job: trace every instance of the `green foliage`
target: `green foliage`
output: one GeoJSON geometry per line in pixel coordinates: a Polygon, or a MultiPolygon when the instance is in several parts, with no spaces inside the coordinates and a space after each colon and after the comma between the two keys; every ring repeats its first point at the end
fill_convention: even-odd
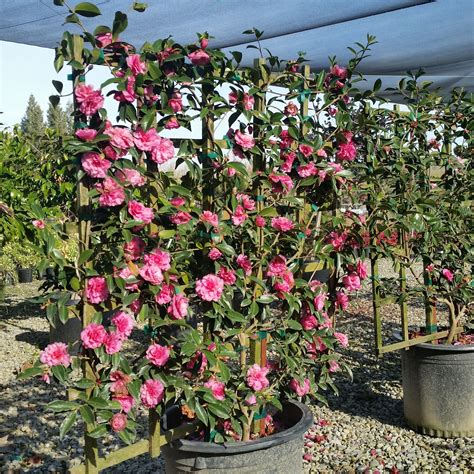
{"type": "Polygon", "coordinates": [[[38,137],[42,136],[45,130],[45,125],[44,121],[43,112],[41,108],[32,94],[31,94],[29,98],[27,108],[21,122],[21,128],[27,137],[34,139],[38,137]]]}

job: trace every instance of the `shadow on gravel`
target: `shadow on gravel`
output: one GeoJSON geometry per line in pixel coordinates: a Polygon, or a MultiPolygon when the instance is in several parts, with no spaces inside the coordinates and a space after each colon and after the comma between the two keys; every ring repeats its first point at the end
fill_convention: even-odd
{"type": "Polygon", "coordinates": [[[16,335],[15,338],[17,341],[29,343],[29,344],[37,347],[40,349],[44,349],[48,345],[50,341],[49,337],[49,332],[45,331],[25,331],[20,334],[16,335]]]}

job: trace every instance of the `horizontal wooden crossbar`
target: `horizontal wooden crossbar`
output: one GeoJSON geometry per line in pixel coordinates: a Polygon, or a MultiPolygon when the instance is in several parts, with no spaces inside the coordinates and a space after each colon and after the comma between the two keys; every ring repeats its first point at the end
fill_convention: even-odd
{"type": "MultiPolygon", "coordinates": [[[[385,353],[390,352],[395,350],[407,348],[421,343],[430,342],[434,340],[441,339],[447,337],[450,331],[446,330],[423,336],[419,336],[415,338],[383,346],[377,347],[377,352],[379,355],[385,353]]],[[[461,327],[456,329],[456,334],[462,333],[465,328],[461,327]]]]}
{"type": "MultiPolygon", "coordinates": [[[[101,470],[121,463],[129,459],[148,453],[150,444],[149,440],[145,439],[137,442],[114,451],[107,455],[108,456],[98,458],[97,463],[97,470],[101,470]]],[[[162,446],[167,444],[173,440],[183,437],[195,431],[198,424],[193,422],[182,425],[174,429],[168,430],[159,436],[159,445],[162,446]]],[[[86,468],[84,464],[81,464],[70,469],[70,474],[86,474],[86,468]]]]}

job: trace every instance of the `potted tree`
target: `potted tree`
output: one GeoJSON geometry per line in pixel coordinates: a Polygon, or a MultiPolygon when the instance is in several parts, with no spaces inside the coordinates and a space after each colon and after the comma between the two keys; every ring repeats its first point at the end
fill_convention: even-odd
{"type": "MultiPolygon", "coordinates": [[[[302,471],[302,436],[313,420],[309,409],[299,401],[310,397],[323,402],[325,389],[336,389],[332,376],[344,367],[336,348],[347,345],[347,337],[336,329],[329,314],[346,309],[349,292],[357,289],[366,272],[351,250],[359,246],[360,222],[347,230],[346,216],[332,215],[325,224],[325,238],[318,251],[323,257],[348,250],[344,275],[335,294],[329,294],[326,283],[301,279],[303,250],[317,230],[316,209],[306,212],[301,193],[316,181],[291,176],[292,166],[285,168],[281,150],[295,152],[295,163],[331,182],[339,180],[346,193],[347,168],[356,155],[340,152],[352,141],[350,115],[345,113],[351,73],[374,39],[370,38],[348,69],[333,65],[329,74],[323,72],[310,80],[299,72],[305,58],[286,63],[271,55],[249,68],[240,68],[240,54],[227,55],[208,47],[208,34],[199,35],[197,43],[183,47],[170,38],[145,44],[140,52],[117,39],[126,26],[126,16],[118,11],[112,29],[101,26],[93,34],[71,35],[66,32],[55,62],[71,61],[75,69],[76,122],[82,124],[68,144],[70,153],[77,156],[80,254],[72,264],[53,248],[54,239],[48,226],[40,234],[58,269],[58,284],[65,295],[81,295],[77,308],[83,318],[80,357],[72,357],[65,343],[51,343],[25,375],[41,375],[47,382],[53,377],[74,391],[74,401],[51,403],[50,408],[67,415],[59,431],[66,433],[80,414],[87,426],[87,453],[95,452],[95,440],[113,431],[127,444],[135,440],[137,406],[149,408],[152,422],[172,410],[196,424],[195,432],[163,449],[169,471],[227,469],[234,465],[266,473],[277,465],[282,472],[302,471]],[[159,167],[177,156],[172,142],[164,136],[166,129],[188,126],[192,116],[203,119],[203,141],[182,140],[177,157],[189,170],[179,179],[159,167]],[[118,102],[119,125],[110,124],[102,90],[83,82],[82,72],[105,61],[112,71],[113,96],[118,102]],[[325,98],[316,117],[281,112],[288,99],[314,100],[322,94],[325,98]],[[144,324],[150,342],[134,357],[121,349],[135,326],[144,324]],[[334,105],[341,107],[336,118],[344,134],[327,133],[315,124],[334,105]],[[230,128],[221,144],[211,135],[216,117],[227,117],[230,128]],[[275,100],[268,97],[272,84],[289,89],[275,100]],[[82,363],[84,378],[76,379],[73,369],[82,363]],[[271,73],[273,66],[283,71],[276,81],[271,73]],[[293,215],[280,215],[278,208],[293,209],[293,215]],[[240,160],[244,157],[253,162],[252,172],[240,160]],[[223,85],[231,86],[230,96],[220,94],[223,85]],[[195,307],[197,325],[187,323],[195,307]]],[[[80,17],[100,14],[96,5],[81,3],[67,19],[83,27],[80,17]]],[[[49,313],[66,314],[67,296],[47,302],[49,313]]]]}
{"type": "MultiPolygon", "coordinates": [[[[401,282],[402,291],[398,293],[397,300],[403,306],[409,297],[416,297],[424,301],[427,309],[426,327],[421,332],[406,326],[407,336],[416,340],[417,336],[429,336],[437,331],[435,312],[443,307],[447,310],[447,322],[438,322],[441,335],[439,341],[412,345],[402,352],[402,371],[405,419],[411,427],[426,434],[447,437],[474,435],[473,397],[474,377],[474,348],[472,336],[472,314],[474,291],[472,280],[473,215],[471,197],[473,173],[472,165],[467,158],[472,151],[469,139],[469,111],[471,106],[467,94],[454,90],[450,99],[444,99],[428,88],[429,84],[420,81],[420,71],[401,82],[398,92],[408,103],[406,112],[387,110],[375,112],[366,108],[360,123],[372,129],[363,134],[367,153],[366,172],[363,178],[367,180],[366,192],[369,209],[369,225],[372,237],[372,256],[389,258],[397,268],[404,267],[408,278],[401,282]],[[379,133],[381,122],[386,133],[379,133]]],[[[390,294],[389,282],[377,281],[377,288],[390,294]]]]}

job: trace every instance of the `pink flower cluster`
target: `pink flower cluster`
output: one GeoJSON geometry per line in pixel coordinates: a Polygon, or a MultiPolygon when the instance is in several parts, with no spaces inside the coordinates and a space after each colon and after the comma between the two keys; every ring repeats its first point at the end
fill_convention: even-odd
{"type": "Polygon", "coordinates": [[[269,386],[269,380],[267,379],[267,375],[270,370],[266,367],[260,367],[257,363],[248,368],[246,378],[248,386],[255,391],[259,391],[263,390],[269,386]]]}
{"type": "Polygon", "coordinates": [[[196,280],[196,292],[199,297],[205,301],[218,301],[221,297],[224,287],[224,281],[219,277],[213,274],[209,274],[200,279],[196,280]]]}
{"type": "Polygon", "coordinates": [[[44,350],[40,352],[40,361],[44,364],[50,367],[57,366],[61,365],[67,367],[71,364],[71,358],[68,352],[68,348],[66,344],[60,342],[56,342],[48,345],[44,350]]]}

